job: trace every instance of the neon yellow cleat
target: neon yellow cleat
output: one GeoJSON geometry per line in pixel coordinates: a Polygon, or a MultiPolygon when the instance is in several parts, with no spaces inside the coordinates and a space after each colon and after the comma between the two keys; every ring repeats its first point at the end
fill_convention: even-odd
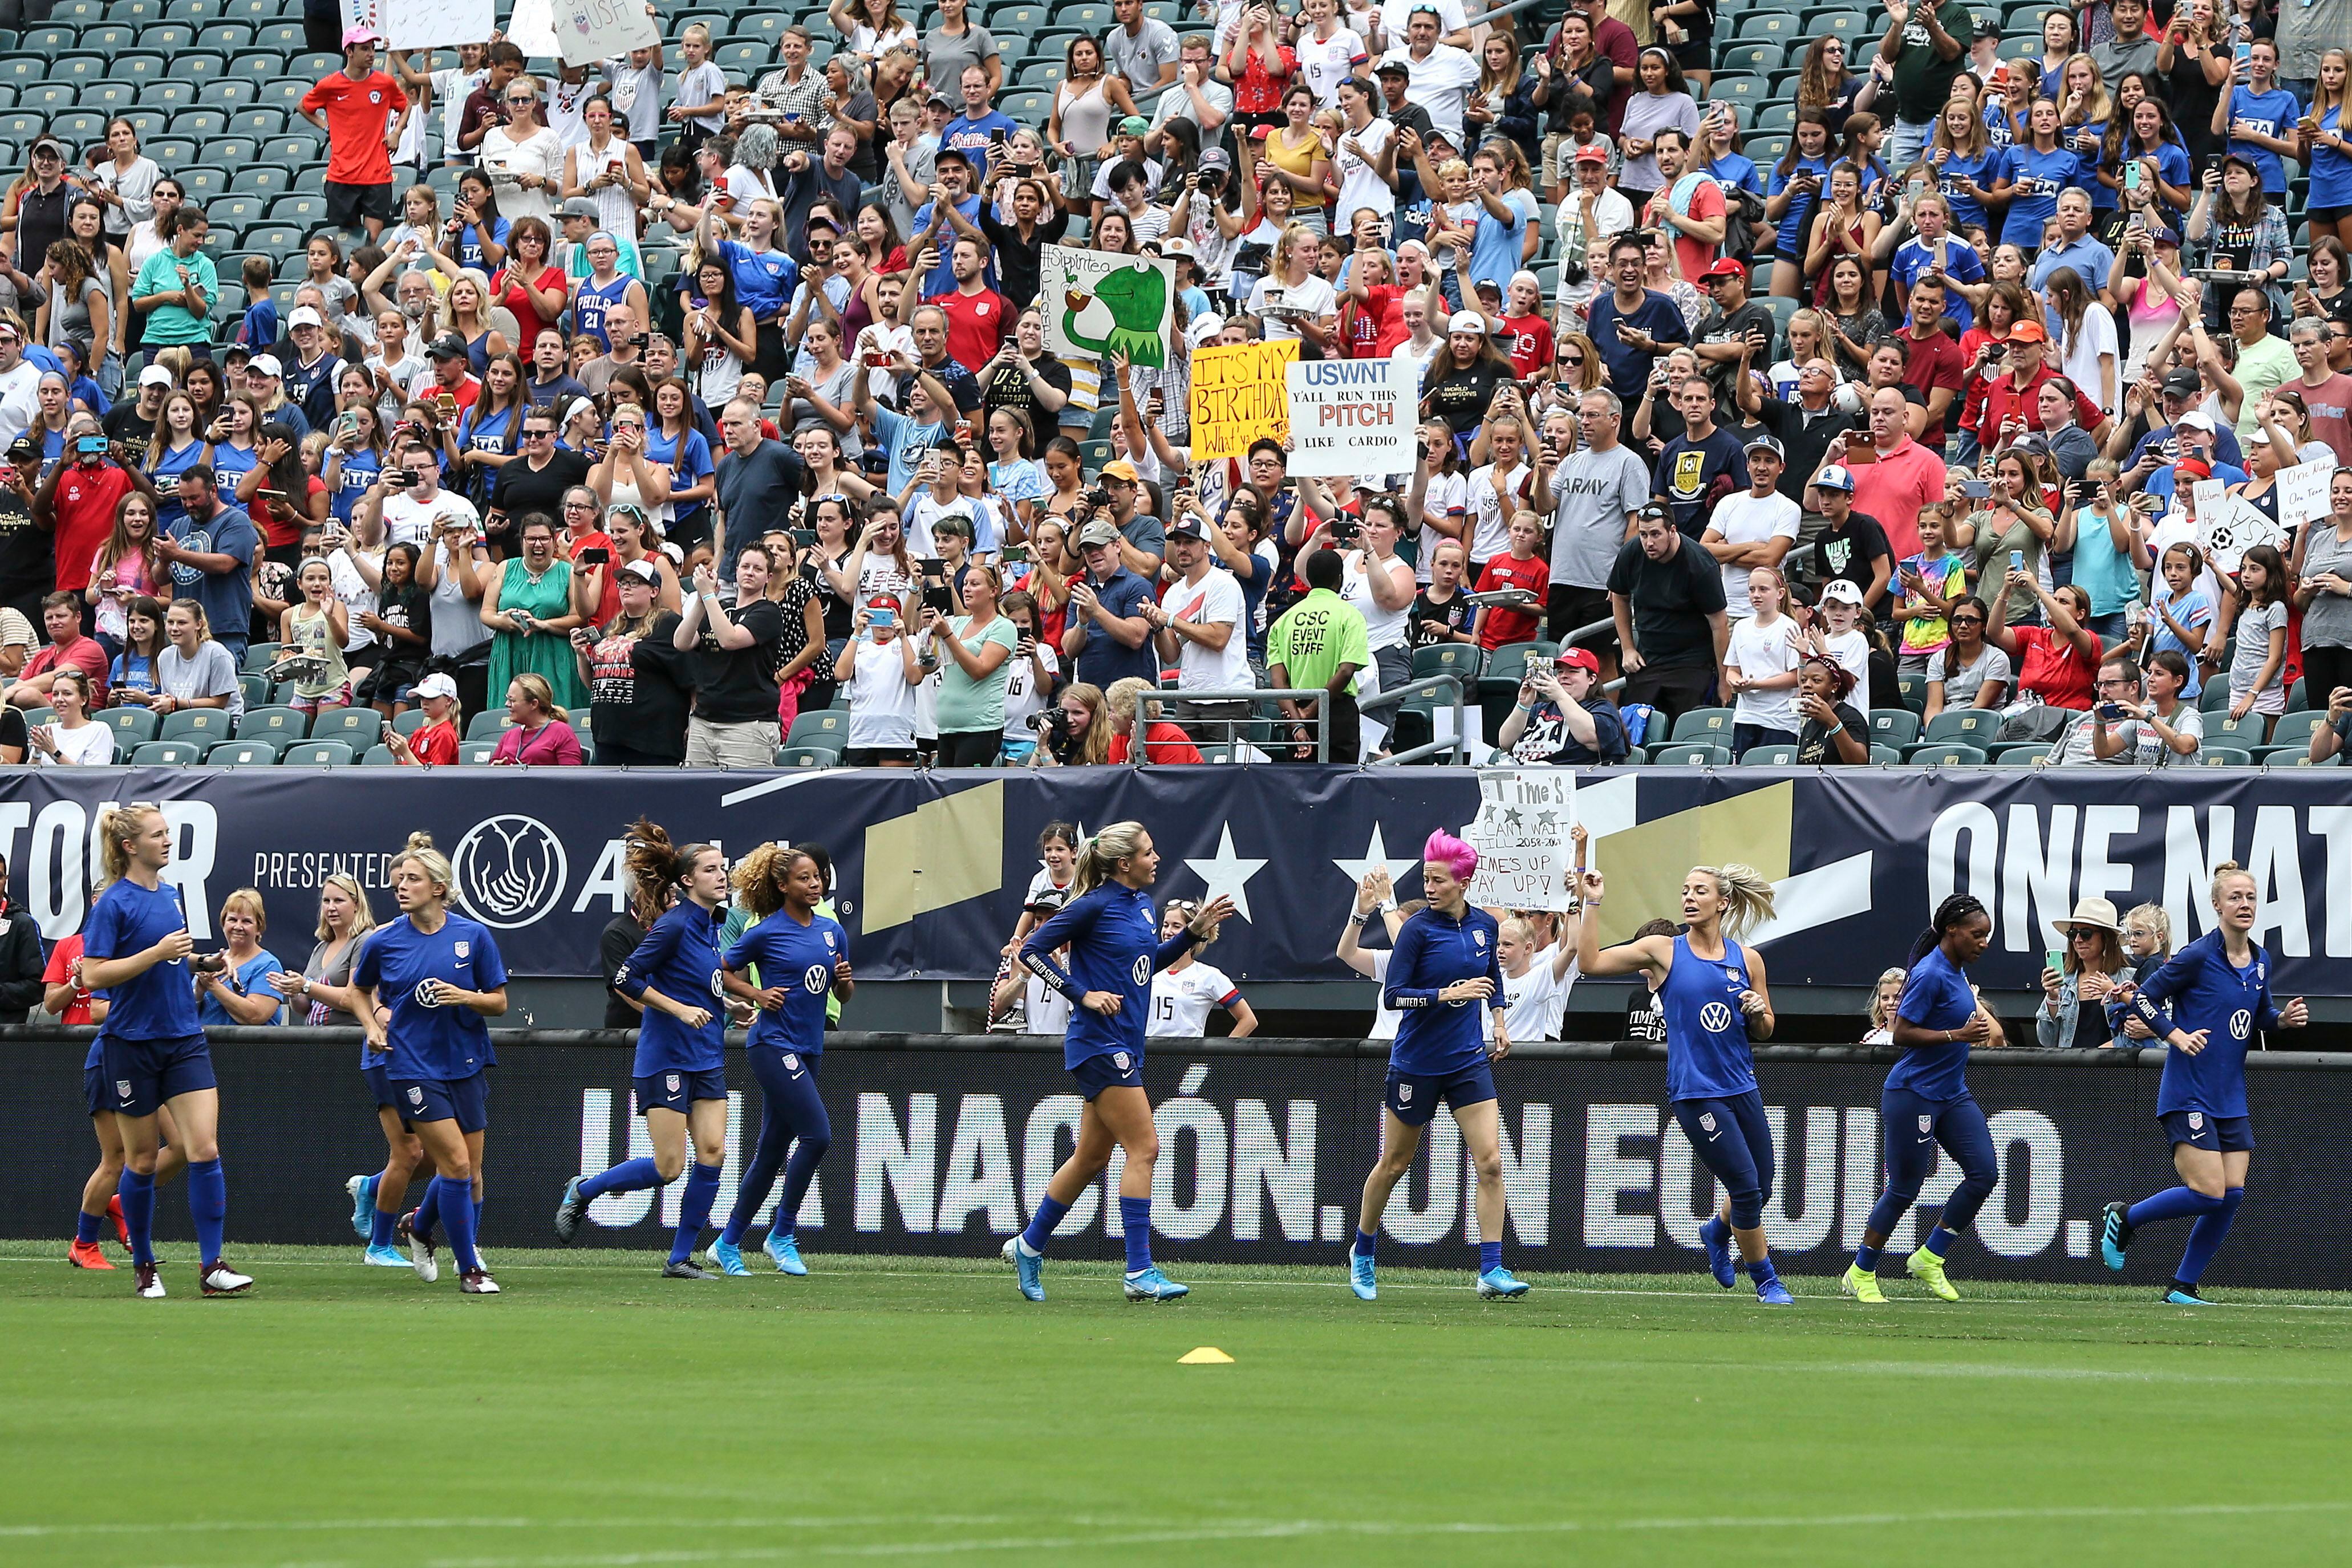
{"type": "Polygon", "coordinates": [[[1939,1299],[1946,1301],[1958,1301],[1960,1296],[1947,1278],[1943,1260],[1922,1246],[1911,1254],[1906,1264],[1906,1271],[1923,1283],[1939,1299]]]}
{"type": "Polygon", "coordinates": [[[1884,1304],[1885,1300],[1874,1273],[1865,1272],[1856,1265],[1851,1265],[1840,1281],[1844,1293],[1865,1304],[1884,1304]]]}

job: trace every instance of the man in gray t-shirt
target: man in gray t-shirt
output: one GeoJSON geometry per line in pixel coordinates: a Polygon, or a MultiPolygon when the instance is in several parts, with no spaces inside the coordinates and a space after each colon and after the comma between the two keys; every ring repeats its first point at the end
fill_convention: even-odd
{"type": "Polygon", "coordinates": [[[1177,36],[1166,24],[1143,16],[1140,0],[1114,0],[1114,14],[1118,23],[1108,30],[1101,42],[1107,68],[1122,76],[1139,102],[1142,95],[1174,81],[1180,52],[1177,36]]]}
{"type": "Polygon", "coordinates": [[[1549,577],[1554,612],[1549,634],[1556,638],[1577,626],[1609,618],[1606,588],[1618,556],[1628,538],[1632,516],[1651,498],[1651,477],[1640,455],[1621,443],[1622,404],[1613,393],[1599,389],[1580,395],[1578,413],[1581,445],[1554,466],[1541,451],[1539,467],[1550,467],[1549,488],[1553,507],[1553,538],[1549,577]]]}

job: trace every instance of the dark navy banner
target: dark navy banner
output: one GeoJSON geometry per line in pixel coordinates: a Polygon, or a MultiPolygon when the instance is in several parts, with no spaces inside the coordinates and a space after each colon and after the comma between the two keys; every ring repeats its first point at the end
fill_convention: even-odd
{"type": "MultiPolygon", "coordinates": [[[[1156,838],[1164,894],[1229,894],[1238,907],[1215,961],[1238,980],[1339,978],[1332,949],[1359,874],[1384,865],[1411,897],[1420,846],[1433,828],[1461,828],[1475,812],[1475,777],[1467,770],[1254,767],[993,772],[798,771],[782,775],[583,770],[26,769],[0,779],[0,849],[10,867],[10,897],[54,939],[77,928],[94,867],[95,812],[108,800],[156,800],[178,826],[179,880],[200,942],[214,939],[220,899],[241,885],[261,889],[280,956],[306,952],[320,877],[341,869],[383,891],[386,862],[412,829],[427,829],[454,861],[462,904],[497,931],[510,967],[523,976],[593,976],[599,932],[625,903],[624,833],[642,811],[680,841],[709,840],[735,853],[771,838],[824,844],[839,867],[838,904],[860,973],[877,978],[985,979],[1015,923],[1045,825],[1140,820],[1156,838]]],[[[1745,861],[1777,884],[1780,915],[1761,936],[1778,982],[1862,988],[1899,959],[1939,898],[1971,891],[1993,911],[1996,938],[1978,977],[2000,989],[2032,987],[2057,921],[2083,896],[2164,905],[2180,941],[2210,928],[2209,869],[2225,859],[2251,867],[2264,902],[2257,935],[2278,960],[2281,994],[2352,995],[2352,809],[2337,772],[1685,769],[1657,768],[1580,773],[1577,807],[1609,882],[1602,936],[1617,940],[1651,915],[1673,915],[1689,865],[1745,861]]]]}

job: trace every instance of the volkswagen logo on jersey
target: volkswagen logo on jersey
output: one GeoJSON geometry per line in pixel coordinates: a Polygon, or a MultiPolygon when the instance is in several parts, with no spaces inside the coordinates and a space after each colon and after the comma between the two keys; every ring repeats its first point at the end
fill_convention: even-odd
{"type": "Polygon", "coordinates": [[[469,915],[496,929],[515,929],[532,925],[551,912],[561,900],[568,879],[568,860],[560,836],[537,819],[520,814],[503,814],[482,821],[461,839],[451,857],[457,895],[469,915]]]}
{"type": "Polygon", "coordinates": [[[2231,1014],[2229,1023],[2230,1033],[2233,1040],[2243,1040],[2248,1039],[2252,1031],[2252,1013],[2246,1009],[2238,1009],[2231,1014]]]}
{"type": "Polygon", "coordinates": [[[711,974],[709,984],[710,992],[714,998],[723,1002],[726,994],[723,980],[723,970],[714,969],[711,974]]]}
{"type": "Polygon", "coordinates": [[[827,972],[822,966],[811,965],[804,973],[803,982],[803,988],[812,994],[822,993],[826,988],[827,972]]]}
{"type": "Polygon", "coordinates": [[[1149,986],[1152,974],[1152,960],[1150,955],[1138,956],[1133,967],[1133,979],[1138,986],[1149,986]]]}
{"type": "Polygon", "coordinates": [[[1728,1030],[1732,1021],[1732,1012],[1729,1007],[1720,1002],[1710,1002],[1701,1009],[1699,1019],[1702,1028],[1711,1033],[1721,1032],[1728,1030]]]}
{"type": "Polygon", "coordinates": [[[412,991],[412,998],[417,1006],[427,1009],[438,1008],[442,1003],[440,982],[428,977],[417,984],[412,991]]]}

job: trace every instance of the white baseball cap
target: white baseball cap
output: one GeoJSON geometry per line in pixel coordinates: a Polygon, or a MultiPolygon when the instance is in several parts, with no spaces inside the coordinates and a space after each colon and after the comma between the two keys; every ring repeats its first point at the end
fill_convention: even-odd
{"type": "Polygon", "coordinates": [[[169,389],[175,384],[173,376],[170,370],[160,365],[149,365],[142,371],[137,384],[142,388],[149,386],[158,386],[169,389]]]}
{"type": "Polygon", "coordinates": [[[452,676],[443,671],[426,674],[415,687],[413,694],[419,701],[435,697],[456,699],[459,694],[452,676]]]}

